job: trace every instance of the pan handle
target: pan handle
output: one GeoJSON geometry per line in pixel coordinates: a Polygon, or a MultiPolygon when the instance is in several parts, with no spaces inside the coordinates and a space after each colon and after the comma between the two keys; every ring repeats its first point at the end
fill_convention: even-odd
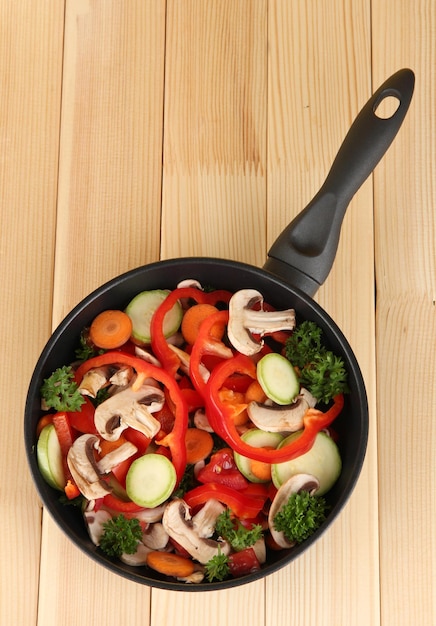
{"type": "Polygon", "coordinates": [[[413,95],[415,78],[413,71],[409,69],[401,69],[386,80],[372,96],[355,119],[340,148],[322,187],[305,209],[294,218],[270,248],[264,269],[278,276],[290,284],[312,296],[323,283],[327,277],[333,264],[338,246],[343,217],[351,199],[376,166],[389,147],[401,126],[409,107],[413,95]],[[397,100],[397,110],[388,118],[379,117],[376,112],[381,102],[390,96],[397,100]]]}

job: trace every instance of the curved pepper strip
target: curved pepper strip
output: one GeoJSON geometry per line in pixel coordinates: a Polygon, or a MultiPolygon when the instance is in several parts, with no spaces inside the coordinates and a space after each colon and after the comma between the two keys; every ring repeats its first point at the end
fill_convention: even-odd
{"type": "Polygon", "coordinates": [[[201,325],[195,342],[191,349],[189,372],[192,383],[198,392],[204,397],[206,392],[206,382],[203,378],[201,372],[201,367],[202,357],[206,354],[214,353],[213,346],[214,343],[220,343],[209,334],[215,324],[227,324],[229,316],[228,311],[225,310],[214,313],[206,318],[201,325]]]}
{"type": "Polygon", "coordinates": [[[255,496],[239,491],[227,486],[215,483],[207,483],[191,490],[184,494],[183,499],[189,507],[194,508],[203,504],[211,499],[215,499],[224,504],[240,519],[248,519],[255,518],[263,508],[267,497],[255,496]]]}
{"type": "Polygon", "coordinates": [[[190,299],[199,304],[208,304],[215,305],[220,302],[228,303],[232,295],[231,292],[224,290],[217,290],[207,293],[199,289],[192,287],[186,287],[182,288],[177,288],[171,291],[155,312],[152,318],[150,326],[151,340],[151,345],[154,353],[161,363],[164,369],[169,373],[174,376],[180,366],[180,359],[169,347],[163,332],[163,327],[165,316],[179,300],[186,299],[190,299]]]}
{"type": "Polygon", "coordinates": [[[211,427],[232,449],[242,455],[252,459],[270,463],[279,463],[293,459],[309,451],[314,443],[317,434],[332,423],[340,413],[344,405],[343,393],[335,396],[332,407],[325,412],[314,409],[309,409],[303,419],[304,429],[301,435],[293,441],[281,448],[272,450],[263,448],[258,448],[251,446],[242,440],[232,420],[231,413],[220,400],[219,392],[226,378],[234,373],[248,374],[256,379],[256,368],[253,362],[246,356],[239,354],[232,359],[226,361],[216,367],[212,373],[206,386],[206,410],[211,427]]]}
{"type": "Polygon", "coordinates": [[[139,358],[122,352],[109,351],[101,355],[91,358],[80,365],[75,374],[76,381],[79,385],[84,375],[91,369],[109,365],[125,364],[131,366],[137,373],[140,380],[150,377],[163,384],[167,390],[175,408],[175,422],[172,431],[162,439],[159,443],[170,448],[173,464],[176,471],[178,482],[182,479],[186,466],[186,457],[185,436],[188,425],[188,408],[185,400],[176,382],[166,371],[139,358]]]}
{"type": "Polygon", "coordinates": [[[199,289],[191,287],[185,288],[177,288],[170,292],[163,302],[158,307],[152,317],[150,325],[151,343],[152,349],[162,366],[171,376],[175,375],[180,366],[180,359],[169,346],[165,337],[163,330],[165,316],[180,299],[192,299],[198,303],[205,303],[207,294],[199,289]]]}

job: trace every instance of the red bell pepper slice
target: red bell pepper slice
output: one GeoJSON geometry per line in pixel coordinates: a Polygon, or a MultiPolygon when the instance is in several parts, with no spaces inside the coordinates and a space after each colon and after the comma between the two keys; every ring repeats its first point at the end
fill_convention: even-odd
{"type": "Polygon", "coordinates": [[[78,411],[70,412],[68,414],[68,418],[70,423],[73,428],[81,433],[98,434],[98,432],[95,426],[94,419],[95,408],[88,396],[84,396],[84,402],[78,411]]]}
{"type": "Polygon", "coordinates": [[[205,319],[201,324],[197,338],[191,350],[189,371],[191,380],[197,391],[204,397],[206,392],[206,381],[202,378],[201,366],[203,357],[208,354],[214,354],[213,345],[217,340],[211,337],[210,332],[213,326],[217,323],[222,323],[227,324],[229,315],[227,311],[218,311],[205,319]]]}
{"type": "Polygon", "coordinates": [[[181,394],[176,381],[163,369],[134,356],[120,352],[109,351],[101,355],[91,358],[80,365],[75,374],[76,381],[80,384],[83,377],[89,370],[107,365],[114,365],[125,364],[130,366],[135,370],[139,377],[146,378],[150,377],[164,385],[171,401],[174,406],[174,413],[175,419],[173,429],[158,443],[169,447],[171,451],[172,461],[175,468],[178,482],[182,479],[186,466],[186,459],[185,436],[188,425],[188,412],[185,400],[181,394]]]}
{"type": "Polygon", "coordinates": [[[108,508],[115,511],[126,513],[135,513],[144,510],[144,507],[141,507],[135,503],[130,501],[125,501],[118,498],[111,493],[107,493],[103,498],[103,504],[108,508]]]}
{"type": "Polygon", "coordinates": [[[151,343],[153,352],[165,370],[169,375],[174,376],[180,366],[180,359],[169,346],[163,332],[164,321],[167,313],[172,309],[176,302],[182,299],[191,299],[198,303],[202,303],[206,302],[207,294],[198,289],[190,287],[178,288],[171,291],[165,299],[159,306],[153,315],[150,323],[151,343]]]}
{"type": "Polygon", "coordinates": [[[334,397],[332,407],[325,412],[310,408],[303,419],[304,427],[302,434],[292,442],[281,448],[272,450],[263,448],[255,448],[242,440],[233,422],[231,413],[220,399],[220,390],[226,379],[233,373],[237,372],[250,375],[256,379],[256,368],[252,361],[246,356],[239,354],[233,358],[228,360],[217,366],[211,375],[206,386],[205,400],[206,404],[206,410],[211,427],[233,450],[249,458],[270,463],[284,462],[300,456],[310,450],[319,431],[330,425],[343,409],[344,403],[343,393],[334,397]]]}
{"type": "Polygon", "coordinates": [[[239,519],[249,518],[255,518],[262,509],[264,505],[265,500],[257,496],[246,495],[243,491],[238,491],[227,486],[214,483],[209,483],[195,488],[184,494],[183,498],[190,508],[195,508],[204,504],[211,499],[215,499],[226,505],[239,519]]]}
{"type": "Polygon", "coordinates": [[[74,488],[76,485],[68,465],[67,460],[68,451],[74,443],[75,436],[69,420],[67,412],[59,412],[52,415],[52,422],[55,428],[61,450],[63,470],[66,482],[64,489],[68,498],[71,499],[77,496],[76,490],[74,488]]]}

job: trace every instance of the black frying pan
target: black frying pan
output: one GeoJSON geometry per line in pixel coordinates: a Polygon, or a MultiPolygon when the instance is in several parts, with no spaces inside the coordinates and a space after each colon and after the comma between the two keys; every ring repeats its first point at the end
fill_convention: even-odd
{"type": "Polygon", "coordinates": [[[404,68],[392,76],[375,92],[355,120],[342,145],[324,184],[313,200],[290,224],[271,247],[263,269],[238,262],[213,258],[180,258],[145,265],[115,278],[97,289],[76,306],[54,332],[42,352],[31,379],[25,408],[24,431],[26,452],[32,476],[43,503],[59,526],[76,545],[97,562],[118,574],[139,583],[171,590],[198,591],[221,589],[249,582],[271,573],[288,564],[314,543],[335,519],[350,496],[360,473],[366,451],[368,431],[368,408],[364,382],[353,351],[339,328],[330,317],[311,297],[328,275],[336,253],[343,216],[350,200],[375,167],[392,142],[406,115],[414,90],[414,73],[404,68]],[[179,281],[192,277],[205,284],[234,291],[243,288],[255,288],[263,294],[266,301],[280,309],[295,307],[298,322],[311,319],[323,328],[325,341],[329,348],[343,357],[349,376],[350,393],[346,398],[345,409],[335,423],[343,465],[341,476],[327,495],[331,509],[326,523],[304,543],[292,549],[271,553],[261,571],[240,578],[221,582],[192,585],[172,581],[144,567],[134,568],[106,556],[90,541],[80,512],[59,503],[59,492],[54,491],[41,477],[36,460],[36,425],[40,415],[40,388],[42,383],[56,368],[73,361],[81,330],[103,309],[122,308],[141,290],[161,288],[174,289],[179,281]],[[397,100],[398,108],[389,119],[383,119],[376,114],[377,106],[391,95],[397,100]]]}

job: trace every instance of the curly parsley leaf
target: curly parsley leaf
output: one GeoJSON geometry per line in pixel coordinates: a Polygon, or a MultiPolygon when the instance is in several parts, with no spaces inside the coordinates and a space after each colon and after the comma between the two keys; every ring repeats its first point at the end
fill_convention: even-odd
{"type": "Polygon", "coordinates": [[[120,557],[123,553],[132,554],[136,553],[137,546],[142,536],[142,529],[139,520],[135,518],[128,519],[122,513],[102,524],[104,531],[100,539],[100,547],[104,552],[110,556],[120,557]]]}
{"type": "Polygon", "coordinates": [[[216,521],[215,529],[218,535],[219,535],[229,543],[235,551],[240,551],[253,545],[262,537],[262,529],[261,525],[254,525],[250,528],[245,527],[237,520],[232,520],[230,510],[226,508],[218,517],[216,521]]]}
{"type": "Polygon", "coordinates": [[[325,520],[328,509],[328,505],[323,497],[311,496],[307,491],[301,491],[300,493],[292,494],[287,502],[276,515],[273,521],[274,527],[277,531],[282,532],[289,541],[300,543],[309,537],[325,520]]]}
{"type": "Polygon", "coordinates": [[[222,553],[218,547],[218,553],[213,557],[205,564],[205,568],[206,576],[209,582],[211,582],[214,580],[221,581],[228,577],[230,573],[230,569],[228,556],[222,553]]]}
{"type": "Polygon", "coordinates": [[[58,411],[77,411],[85,401],[83,397],[80,393],[77,385],[74,380],[74,374],[71,366],[64,366],[55,370],[50,377],[44,380],[41,389],[41,395],[46,404],[47,408],[52,408],[58,411]]]}
{"type": "Polygon", "coordinates": [[[348,392],[347,374],[343,359],[327,349],[322,342],[322,330],[314,321],[303,321],[286,341],[285,352],[287,359],[299,370],[300,384],[308,389],[318,401],[328,404],[335,395],[348,392]]]}

